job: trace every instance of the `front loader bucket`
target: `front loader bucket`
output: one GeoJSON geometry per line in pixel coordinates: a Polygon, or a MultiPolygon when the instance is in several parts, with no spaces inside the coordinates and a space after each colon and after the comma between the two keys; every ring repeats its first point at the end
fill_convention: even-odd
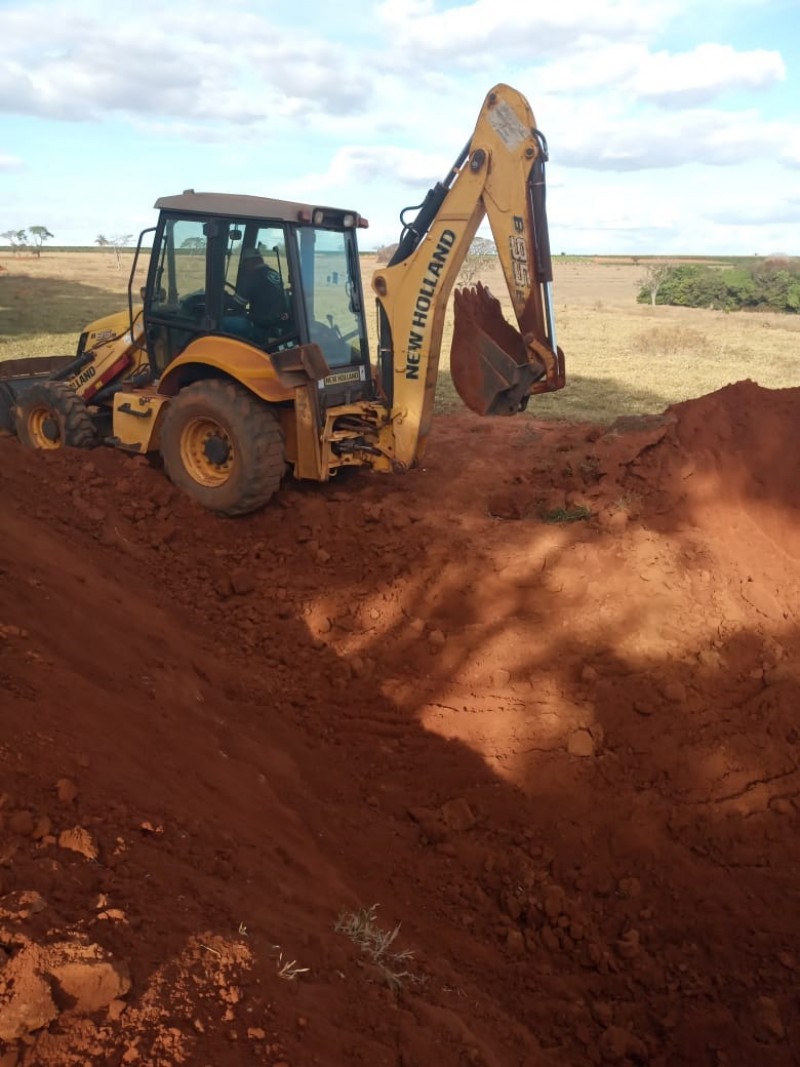
{"type": "Polygon", "coordinates": [[[31,357],[14,359],[0,362],[0,433],[13,434],[15,430],[14,410],[19,396],[33,382],[54,376],[58,377],[59,373],[74,361],[74,356],[59,356],[31,357]]]}
{"type": "Polygon", "coordinates": [[[454,386],[467,407],[481,415],[513,415],[524,409],[535,384],[546,376],[546,368],[529,349],[521,334],[504,318],[500,303],[479,281],[474,288],[456,290],[454,294],[454,331],[451,351],[450,368],[454,386]]]}

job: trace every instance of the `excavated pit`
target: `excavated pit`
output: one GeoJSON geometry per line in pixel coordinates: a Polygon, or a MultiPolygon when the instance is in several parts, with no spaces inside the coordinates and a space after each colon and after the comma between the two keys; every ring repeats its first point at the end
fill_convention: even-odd
{"type": "Polygon", "coordinates": [[[800,390],[770,392],[744,381],[655,418],[599,428],[456,416],[437,419],[424,467],[405,476],[352,475],[327,486],[291,484],[262,512],[236,521],[216,518],[185,501],[148,462],[109,451],[33,454],[6,437],[0,451],[0,1064],[61,1067],[87,1064],[454,1065],[708,1064],[717,1067],[800,1061],[798,807],[800,803],[800,487],[797,479],[800,390]]]}

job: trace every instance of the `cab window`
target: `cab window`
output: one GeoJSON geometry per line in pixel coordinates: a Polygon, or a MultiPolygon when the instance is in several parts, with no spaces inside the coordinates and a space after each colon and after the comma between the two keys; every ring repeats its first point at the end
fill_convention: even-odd
{"type": "Polygon", "coordinates": [[[167,220],[161,247],[153,296],[152,312],[159,316],[178,317],[198,322],[206,315],[205,289],[206,283],[206,252],[207,242],[205,222],[201,220],[167,220]]]}
{"type": "Polygon", "coordinates": [[[308,227],[303,227],[296,232],[304,298],[308,316],[309,338],[320,346],[328,364],[333,369],[362,363],[362,318],[358,301],[360,282],[352,275],[357,266],[357,259],[347,233],[308,227]]]}

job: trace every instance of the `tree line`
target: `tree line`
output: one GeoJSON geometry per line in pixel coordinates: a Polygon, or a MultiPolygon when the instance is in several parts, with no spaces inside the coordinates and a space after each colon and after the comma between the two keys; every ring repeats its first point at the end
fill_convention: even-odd
{"type": "Polygon", "coordinates": [[[26,227],[28,229],[8,230],[0,234],[10,246],[12,253],[26,252],[33,251],[37,258],[41,255],[42,248],[45,242],[54,236],[46,226],[40,225],[26,227]]]}
{"type": "MultiPolygon", "coordinates": [[[[21,229],[9,229],[0,234],[9,246],[13,254],[32,252],[40,258],[44,243],[54,237],[47,227],[42,225],[36,225],[21,229]]],[[[117,267],[121,266],[120,252],[129,245],[133,238],[133,234],[116,234],[109,236],[100,233],[93,242],[99,247],[112,250],[116,257],[117,267]]]]}
{"type": "Polygon", "coordinates": [[[730,311],[744,309],[777,311],[787,313],[800,313],[800,258],[785,256],[773,256],[765,259],[725,268],[720,268],[702,264],[659,264],[651,266],[642,282],[637,302],[678,306],[707,308],[730,311]]]}

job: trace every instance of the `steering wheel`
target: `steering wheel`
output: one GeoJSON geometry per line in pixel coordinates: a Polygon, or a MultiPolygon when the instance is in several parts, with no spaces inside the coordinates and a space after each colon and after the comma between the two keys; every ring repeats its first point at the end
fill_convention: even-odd
{"type": "Polygon", "coordinates": [[[318,344],[325,354],[335,359],[338,354],[349,362],[350,356],[350,348],[347,341],[351,335],[346,339],[336,330],[328,325],[317,320],[313,320],[309,325],[309,332],[310,340],[318,344]]]}
{"type": "Polygon", "coordinates": [[[203,313],[206,305],[206,293],[202,289],[189,294],[180,300],[180,308],[183,313],[194,317],[203,313]]]}

